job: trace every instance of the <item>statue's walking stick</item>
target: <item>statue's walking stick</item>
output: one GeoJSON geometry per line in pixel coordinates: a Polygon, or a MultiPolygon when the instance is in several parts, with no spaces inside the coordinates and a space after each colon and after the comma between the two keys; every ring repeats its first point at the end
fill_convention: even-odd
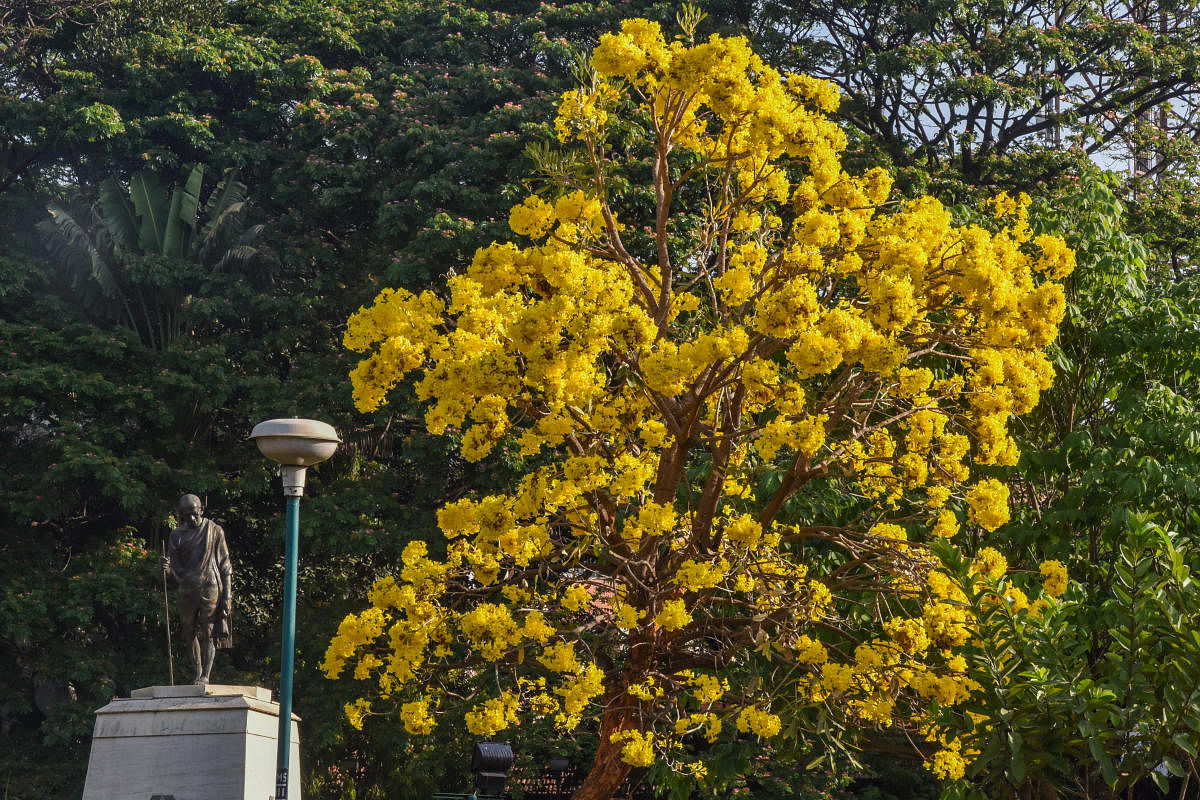
{"type": "MultiPolygon", "coordinates": [[[[166,570],[162,570],[162,574],[164,591],[164,619],[167,636],[168,654],[168,661],[170,681],[170,685],[174,687],[173,660],[173,652],[171,639],[167,577],[166,570]]],[[[165,546],[160,542],[160,550],[165,559],[165,546]]]]}

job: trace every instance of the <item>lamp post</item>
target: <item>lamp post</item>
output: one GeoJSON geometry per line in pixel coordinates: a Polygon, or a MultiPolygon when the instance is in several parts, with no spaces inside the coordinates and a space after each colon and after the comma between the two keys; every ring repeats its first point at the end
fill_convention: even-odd
{"type": "Polygon", "coordinates": [[[286,500],[284,614],[283,619],[276,789],[275,800],[286,800],[288,789],[293,668],[294,664],[295,613],[297,587],[299,502],[304,491],[306,468],[330,458],[340,441],[333,427],[320,421],[291,418],[264,421],[255,426],[251,434],[262,454],[281,465],[283,492],[286,500]]]}

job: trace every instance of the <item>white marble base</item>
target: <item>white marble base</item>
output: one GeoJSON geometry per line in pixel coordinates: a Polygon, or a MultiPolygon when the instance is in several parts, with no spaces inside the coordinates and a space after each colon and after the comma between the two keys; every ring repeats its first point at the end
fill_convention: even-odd
{"type": "MultiPolygon", "coordinates": [[[[279,705],[271,701],[271,691],[258,687],[210,685],[204,686],[150,687],[134,690],[130,699],[115,699],[98,711],[82,800],[150,800],[157,796],[179,800],[267,800],[274,798],[279,705]]],[[[293,714],[290,738],[290,765],[287,800],[300,800],[298,717],[293,714]]]]}

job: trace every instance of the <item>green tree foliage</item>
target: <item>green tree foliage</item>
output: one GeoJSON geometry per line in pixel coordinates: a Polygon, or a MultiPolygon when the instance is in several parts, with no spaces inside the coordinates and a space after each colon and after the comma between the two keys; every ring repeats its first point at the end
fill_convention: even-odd
{"type": "MultiPolygon", "coordinates": [[[[988,542],[1000,541],[1030,571],[1047,557],[1065,563],[1073,585],[1061,603],[1052,601],[1043,616],[1007,613],[976,592],[969,599],[984,621],[980,645],[969,663],[981,689],[965,709],[980,717],[935,716],[948,731],[969,732],[979,756],[966,780],[950,786],[951,796],[1006,796],[1027,791],[1043,796],[1123,796],[1137,780],[1162,782],[1161,763],[1176,777],[1194,768],[1193,733],[1200,724],[1186,671],[1200,636],[1191,604],[1200,468],[1200,418],[1195,405],[1200,297],[1192,277],[1169,283],[1151,280],[1154,252],[1137,236],[1115,191],[1120,179],[1091,169],[1030,216],[1036,229],[1059,232],[1075,247],[1080,264],[1068,283],[1068,311],[1055,351],[1056,383],[1028,419],[1022,438],[1022,461],[1006,478],[1023,511],[988,542]]],[[[949,559],[952,570],[965,577],[965,566],[949,559]]],[[[1031,596],[1041,580],[1024,583],[1031,596]]]]}
{"type": "Polygon", "coordinates": [[[1189,141],[1196,108],[1196,5],[1188,0],[1156,2],[1026,0],[967,3],[945,0],[917,5],[889,0],[848,0],[831,3],[779,0],[760,4],[751,22],[782,60],[796,60],[802,68],[838,83],[848,100],[843,110],[846,121],[901,165],[915,164],[934,169],[952,167],[970,183],[1000,179],[1026,182],[1072,169],[1080,154],[1139,158],[1140,171],[1165,172],[1178,162],[1179,148],[1189,141]],[[1007,162],[1015,157],[1022,165],[1019,171],[1007,162]]]}
{"type": "Polygon", "coordinates": [[[245,186],[230,174],[215,187],[203,205],[203,222],[200,215],[204,168],[197,166],[190,171],[185,182],[168,192],[154,172],[134,173],[127,192],[113,177],[101,182],[99,202],[86,212],[82,223],[55,202],[49,205],[50,218],[39,225],[46,238],[52,260],[75,273],[71,280],[81,305],[103,317],[117,317],[151,349],[165,349],[181,332],[183,306],[191,300],[190,291],[198,287],[206,274],[249,267],[260,252],[250,244],[263,226],[244,226],[245,186]]]}
{"type": "MultiPolygon", "coordinates": [[[[999,187],[1039,187],[1056,198],[1034,213],[1034,225],[1065,235],[1077,251],[1080,265],[1069,286],[1068,314],[1058,346],[1055,384],[1031,417],[1021,438],[1022,463],[1004,476],[1027,511],[995,535],[1022,558],[1014,566],[1033,569],[1044,558],[1062,559],[1081,588],[1069,624],[1095,630],[1084,648],[1063,648],[1064,668],[1077,679],[1103,683],[1110,659],[1137,668],[1138,652],[1120,647],[1102,610],[1116,579],[1109,567],[1126,547],[1129,514],[1153,512],[1185,542],[1194,539],[1197,460],[1195,297],[1193,273],[1197,185],[1194,149],[1194,7],[1188,3],[1088,3],[895,4],[890,2],[762,3],[742,18],[778,63],[793,63],[838,82],[847,93],[844,118],[868,159],[882,152],[900,168],[901,186],[934,191],[966,211],[999,187]],[[1115,167],[1135,166],[1134,179],[1098,175],[1088,156],[1115,167]]],[[[1030,762],[1023,778],[991,783],[994,792],[1029,790],[1041,779],[1062,788],[1102,774],[1101,760],[1088,749],[1075,748],[1052,768],[1030,762]]],[[[1030,722],[1057,729],[1039,712],[1042,694],[1017,692],[1004,706],[996,697],[986,709],[1000,738],[1030,722]]],[[[1118,701],[1169,716],[1164,697],[1144,692],[1118,701]]],[[[1096,734],[1111,758],[1124,729],[1114,721],[1096,734]]],[[[976,778],[995,779],[999,758],[989,754],[976,778]]],[[[1143,766],[1129,765],[1128,775],[1145,774],[1143,766]]],[[[1017,662],[1033,670],[1037,659],[1017,662]]]]}
{"type": "Polygon", "coordinates": [[[25,3],[0,19],[15,45],[0,52],[0,206],[5,214],[0,233],[0,469],[6,477],[0,507],[0,782],[13,800],[80,791],[93,711],[115,693],[166,679],[161,583],[153,565],[173,502],[182,491],[198,492],[227,531],[236,563],[238,648],[217,662],[217,680],[274,685],[278,640],[281,537],[279,488],[244,436],[259,419],[294,414],[328,419],[347,439],[336,459],[316,470],[304,508],[296,689],[310,797],[426,795],[440,787],[459,788],[468,743],[449,731],[441,755],[423,760],[396,756],[408,747],[402,729],[380,725],[363,734],[342,728],[340,698],[314,668],[338,622],[377,575],[390,569],[410,537],[432,536],[436,503],[490,487],[506,469],[504,458],[467,466],[445,444],[417,435],[418,420],[403,406],[367,418],[350,412],[348,386],[329,378],[345,372],[338,326],[387,279],[416,288],[438,279],[491,234],[461,219],[504,218],[506,187],[525,171],[524,146],[539,137],[549,98],[570,79],[573,43],[612,26],[620,14],[614,6],[524,3],[220,2],[213,0],[83,0],[73,3],[25,3]],[[237,210],[263,259],[213,269],[238,240],[206,227],[222,209],[237,210]],[[170,203],[174,192],[184,213],[173,237],[139,236],[146,211],[170,203]],[[53,255],[35,227],[56,202],[77,225],[53,255]],[[214,178],[232,167],[249,187],[252,207],[227,198],[205,211],[204,198],[223,197],[214,178]],[[174,315],[173,335],[150,334],[141,319],[137,290],[174,315]],[[95,277],[106,272],[130,299],[133,320],[95,277]],[[87,294],[119,310],[107,316],[87,302],[87,294]]]}
{"type": "Polygon", "coordinates": [[[1042,218],[1046,228],[1063,232],[1088,268],[1079,271],[1070,287],[1068,314],[1059,340],[1057,364],[1061,379],[1045,398],[1028,437],[1041,445],[1030,449],[1020,478],[1033,515],[1025,526],[1010,531],[1030,543],[1045,537],[1040,529],[1071,531],[1074,536],[1062,536],[1061,551],[1052,555],[1079,555],[1095,562],[1107,559],[1105,534],[1123,530],[1122,513],[1141,510],[1165,514],[1189,527],[1190,508],[1200,489],[1194,482],[1200,442],[1195,432],[1200,421],[1193,401],[1198,357],[1194,333],[1200,311],[1194,278],[1165,284],[1149,280],[1152,251],[1137,237],[1129,236],[1124,206],[1114,195],[1112,184],[1092,176],[1081,181],[1076,191],[1059,199],[1056,210],[1042,218]]]}
{"type": "MultiPolygon", "coordinates": [[[[431,510],[437,503],[495,486],[508,467],[503,459],[466,466],[449,445],[424,438],[413,409],[401,406],[367,418],[351,412],[339,342],[341,321],[385,285],[431,285],[498,234],[527,166],[523,148],[542,137],[552,97],[569,83],[574,54],[626,15],[670,20],[674,4],[308,0],[18,0],[0,4],[0,441],[0,780],[13,799],[79,791],[93,710],[115,692],[165,679],[160,592],[151,562],[178,493],[200,492],[229,534],[238,561],[239,643],[220,679],[272,683],[278,638],[279,506],[269,473],[243,438],[254,421],[290,413],[329,419],[348,439],[338,458],[316,471],[303,522],[298,701],[311,797],[421,795],[453,784],[466,743],[447,730],[442,763],[409,758],[404,731],[373,722],[360,734],[334,723],[345,700],[314,669],[337,622],[375,576],[390,569],[409,536],[434,536],[431,510]],[[101,231],[105,181],[125,192],[135,174],[153,171],[165,185],[184,183],[194,165],[206,165],[200,199],[233,167],[255,201],[244,222],[266,226],[254,245],[273,259],[250,269],[184,271],[139,249],[121,261],[140,287],[184,292],[173,340],[155,348],[135,327],[87,308],[76,289],[103,296],[87,256],[82,274],[51,258],[36,227],[54,201],[88,232],[101,231]]],[[[1148,4],[1145,28],[1125,23],[1122,9],[1091,2],[1061,8],[1071,24],[1038,27],[1033,6],[922,6],[926,16],[889,3],[814,4],[727,1],[708,3],[711,30],[749,29],[777,67],[825,68],[848,89],[851,128],[907,169],[912,183],[975,198],[971,182],[1023,183],[1058,173],[1069,196],[1080,154],[1047,148],[1048,113],[1085,148],[1139,129],[1157,179],[1135,196],[1122,223],[1111,198],[1064,208],[1063,222],[1099,221],[1100,229],[1059,225],[1083,250],[1056,392],[1079,385],[1078,400],[1056,394],[1031,426],[1019,483],[1036,513],[1009,526],[1029,557],[1076,558],[1071,574],[1102,589],[1108,584],[1088,570],[1119,550],[1126,528],[1106,515],[1110,504],[1163,511],[1185,539],[1194,528],[1174,507],[1192,501],[1195,293],[1189,285],[1195,194],[1183,141],[1147,128],[1170,95],[1168,134],[1188,120],[1190,4],[1166,5],[1148,4]],[[1106,73],[1105,91],[1089,95],[1067,78],[1046,97],[1035,88],[1053,55],[1079,74],[1106,73]],[[1016,124],[1013,133],[956,140],[962,112],[990,104],[992,127],[1016,124]],[[840,25],[870,24],[876,35],[840,52],[821,30],[824,18],[840,25]],[[903,130],[915,110],[932,126],[936,108],[949,112],[943,135],[903,130]],[[1111,100],[1115,115],[1088,129],[1086,116],[1111,100]],[[1139,254],[1113,231],[1142,234],[1150,251],[1139,254]],[[943,105],[909,106],[935,83],[943,105]],[[871,123],[872,102],[885,119],[871,123]]],[[[558,753],[555,743],[528,743],[527,752],[558,753]]]]}
{"type": "MultiPolygon", "coordinates": [[[[1193,623],[1200,613],[1194,573],[1199,564],[1193,542],[1143,516],[1127,515],[1111,559],[1099,565],[1060,601],[1053,601],[1036,617],[1013,614],[981,592],[969,592],[968,602],[980,621],[981,636],[974,640],[970,664],[983,681],[972,702],[961,710],[970,716],[957,717],[946,709],[934,715],[944,730],[965,731],[977,754],[968,779],[950,784],[944,798],[984,798],[1013,796],[1125,798],[1136,783],[1147,782],[1168,793],[1170,778],[1185,780],[1171,795],[1186,796],[1187,781],[1196,779],[1197,736],[1200,732],[1200,638],[1193,623]]],[[[946,551],[946,563],[967,586],[967,564],[946,551]]]]}

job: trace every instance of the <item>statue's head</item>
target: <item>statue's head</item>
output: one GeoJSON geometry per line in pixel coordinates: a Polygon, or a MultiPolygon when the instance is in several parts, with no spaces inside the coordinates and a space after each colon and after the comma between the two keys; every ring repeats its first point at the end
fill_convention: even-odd
{"type": "Polygon", "coordinates": [[[180,521],[193,527],[198,526],[202,517],[203,509],[201,501],[196,495],[190,494],[185,494],[180,499],[178,506],[178,510],[180,521]]]}

